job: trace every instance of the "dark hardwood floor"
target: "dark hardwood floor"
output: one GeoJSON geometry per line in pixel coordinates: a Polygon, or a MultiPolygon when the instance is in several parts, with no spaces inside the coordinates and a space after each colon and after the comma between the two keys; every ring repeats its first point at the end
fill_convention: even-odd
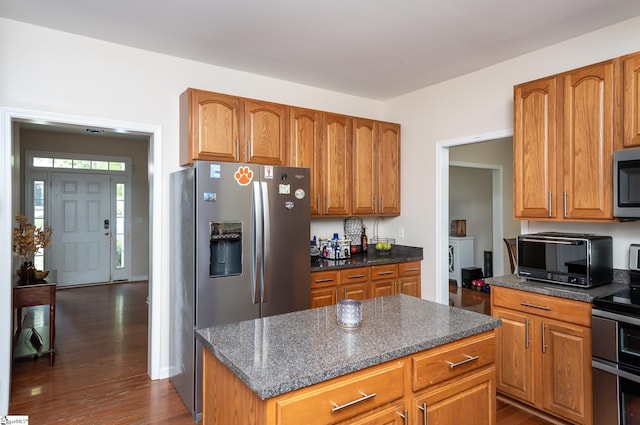
{"type": "MultiPolygon", "coordinates": [[[[153,381],[147,376],[147,303],[148,286],[146,282],[136,282],[58,290],[57,294],[56,315],[56,359],[54,368],[49,366],[47,357],[17,360],[13,363],[9,414],[14,415],[29,415],[29,424],[89,424],[93,425],[134,424],[155,424],[190,425],[194,423],[168,379],[153,381]]],[[[497,425],[546,425],[551,424],[500,401],[497,404],[497,425]]],[[[48,320],[48,307],[29,308],[23,327],[44,325],[48,320]]],[[[478,309],[478,292],[461,296],[469,308],[478,309]]]]}
{"type": "MultiPolygon", "coordinates": [[[[147,307],[148,283],[136,282],[58,290],[56,308],[56,348],[55,365],[50,368],[47,357],[17,360],[13,363],[9,414],[14,415],[29,415],[29,424],[193,424],[192,419],[168,379],[152,381],[147,374],[147,307]]],[[[39,326],[48,321],[48,306],[29,308],[24,327],[39,326]]]]}

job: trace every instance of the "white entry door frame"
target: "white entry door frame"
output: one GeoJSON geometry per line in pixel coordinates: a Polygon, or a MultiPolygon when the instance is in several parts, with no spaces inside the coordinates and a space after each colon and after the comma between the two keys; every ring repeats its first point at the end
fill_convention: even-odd
{"type": "Polygon", "coordinates": [[[90,117],[12,108],[0,107],[0,281],[0,348],[0,389],[0,416],[8,414],[12,354],[10,349],[12,337],[12,300],[13,254],[11,246],[11,237],[15,214],[19,211],[19,193],[12,187],[19,178],[20,169],[15,161],[19,158],[19,139],[17,131],[19,122],[33,122],[97,127],[141,134],[148,134],[150,138],[149,167],[150,197],[150,254],[149,297],[149,335],[148,372],[152,380],[168,377],[168,372],[161,370],[162,329],[168,329],[169,323],[163,323],[162,312],[166,307],[168,292],[163,288],[168,288],[168,266],[162,258],[168,258],[168,254],[164,255],[163,247],[169,247],[167,232],[162,231],[168,219],[164,206],[169,203],[164,192],[163,176],[164,172],[162,157],[162,128],[157,125],[119,121],[90,117]]]}

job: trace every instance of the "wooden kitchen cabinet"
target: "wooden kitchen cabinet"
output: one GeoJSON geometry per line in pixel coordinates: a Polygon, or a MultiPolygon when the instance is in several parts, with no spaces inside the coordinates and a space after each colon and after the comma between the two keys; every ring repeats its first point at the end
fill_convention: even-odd
{"type": "Polygon", "coordinates": [[[495,424],[496,403],[495,398],[495,371],[492,367],[462,377],[452,382],[438,385],[421,395],[415,398],[413,411],[414,415],[413,425],[432,424],[451,424],[480,425],[495,424]]]}
{"type": "Polygon", "coordinates": [[[421,264],[418,260],[413,262],[407,262],[398,264],[399,288],[399,292],[404,294],[421,298],[421,264]]]}
{"type": "Polygon", "coordinates": [[[243,162],[272,165],[287,165],[288,118],[286,105],[250,99],[244,99],[244,147],[245,153],[243,162]]]}
{"type": "Polygon", "coordinates": [[[369,298],[370,267],[360,267],[358,268],[353,268],[341,270],[340,275],[339,300],[349,299],[362,300],[369,298]]]}
{"type": "Polygon", "coordinates": [[[496,329],[496,345],[497,391],[548,413],[577,424],[593,424],[592,404],[591,339],[591,307],[589,303],[570,300],[494,286],[492,290],[492,315],[503,320],[502,326],[496,329]]]}
{"type": "Polygon", "coordinates": [[[232,96],[189,88],[180,97],[180,164],[185,165],[197,160],[220,161],[232,162],[241,160],[240,140],[242,136],[244,117],[244,111],[241,98],[232,96]]]}
{"type": "Polygon", "coordinates": [[[322,170],[322,190],[320,214],[345,216],[351,214],[351,144],[352,140],[351,125],[351,120],[348,116],[324,113],[323,117],[322,170]]]}
{"type": "Polygon", "coordinates": [[[338,288],[340,281],[340,276],[338,271],[324,271],[311,273],[311,280],[310,284],[311,290],[311,308],[322,307],[334,305],[338,302],[338,288]]]}
{"type": "Polygon", "coordinates": [[[495,345],[494,331],[489,331],[361,370],[268,399],[262,400],[208,350],[204,348],[203,369],[203,424],[223,424],[286,425],[294,424],[398,425],[431,423],[441,425],[495,425],[495,371],[494,362],[495,345]],[[431,373],[439,378],[431,383],[425,375],[431,373]]]}
{"type": "Polygon", "coordinates": [[[366,215],[400,215],[400,126],[396,124],[380,122],[359,118],[353,118],[353,147],[352,151],[353,167],[353,214],[366,215]]]}
{"type": "Polygon", "coordinates": [[[387,264],[385,265],[371,266],[371,296],[374,297],[393,295],[398,292],[397,286],[398,282],[397,280],[398,276],[398,264],[387,264]]]}
{"type": "Polygon", "coordinates": [[[623,99],[622,105],[623,109],[623,148],[640,147],[640,53],[636,53],[622,57],[621,62],[623,85],[622,93],[623,99]]]}
{"type": "Polygon", "coordinates": [[[305,167],[310,168],[310,212],[312,216],[320,215],[322,190],[322,112],[318,111],[294,107],[289,107],[289,114],[290,129],[289,136],[289,160],[288,165],[298,167],[305,167]]]}
{"type": "Polygon", "coordinates": [[[180,96],[180,164],[186,165],[197,160],[232,162],[244,162],[275,165],[285,165],[287,160],[288,118],[285,105],[249,99],[189,88],[180,96]]]}
{"type": "Polygon", "coordinates": [[[614,146],[615,124],[614,120],[616,71],[615,62],[611,60],[535,81],[515,86],[514,91],[514,218],[519,219],[600,221],[613,219],[612,202],[612,182],[611,165],[614,146]]]}

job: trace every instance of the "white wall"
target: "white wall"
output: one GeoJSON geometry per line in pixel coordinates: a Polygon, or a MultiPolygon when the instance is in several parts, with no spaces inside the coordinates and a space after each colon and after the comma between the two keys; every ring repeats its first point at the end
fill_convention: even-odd
{"type": "MultiPolygon", "coordinates": [[[[446,250],[446,246],[435,246],[436,230],[436,217],[433,203],[436,193],[436,146],[440,142],[512,129],[512,98],[514,85],[640,50],[640,17],[624,22],[496,65],[437,85],[431,86],[385,102],[384,119],[402,123],[402,216],[388,223],[394,227],[405,226],[408,244],[424,246],[424,256],[422,282],[422,293],[425,298],[436,299],[436,285],[446,285],[446,282],[436,282],[436,267],[446,268],[446,264],[435,264],[436,250],[446,250]]],[[[558,228],[568,231],[589,231],[614,235],[614,268],[627,268],[625,257],[630,241],[640,241],[640,224],[628,223],[604,225],[542,224],[530,223],[530,232],[548,228],[558,228]]]]}

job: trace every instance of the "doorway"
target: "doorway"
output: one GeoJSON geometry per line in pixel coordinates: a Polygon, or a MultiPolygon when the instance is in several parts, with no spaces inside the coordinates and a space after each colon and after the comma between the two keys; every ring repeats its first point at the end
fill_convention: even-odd
{"type": "MultiPolygon", "coordinates": [[[[20,130],[22,126],[32,124],[48,125],[54,128],[96,129],[133,136],[144,137],[147,141],[147,157],[148,171],[142,178],[147,180],[149,188],[149,197],[140,200],[149,206],[148,222],[140,224],[148,227],[149,237],[147,241],[149,263],[147,271],[149,282],[148,302],[149,306],[149,320],[148,337],[149,343],[147,371],[152,380],[168,377],[168,372],[160,369],[162,316],[161,312],[163,287],[160,277],[165,275],[160,249],[154,249],[153,246],[164,246],[162,232],[153,230],[162,228],[163,216],[163,197],[161,179],[163,169],[161,160],[162,134],[160,126],[126,122],[79,116],[71,116],[47,112],[42,112],[0,107],[0,159],[4,185],[0,185],[0,199],[9,201],[0,203],[0,238],[6,242],[0,245],[0,269],[5,271],[5,278],[0,286],[0,311],[4,316],[0,322],[0,340],[8,343],[3,346],[9,347],[12,333],[11,283],[15,267],[10,243],[11,233],[15,218],[24,202],[23,188],[19,184],[22,166],[20,152],[20,130]]],[[[11,351],[3,348],[0,352],[0,412],[8,409],[10,377],[11,373],[11,351]]]]}
{"type": "MultiPolygon", "coordinates": [[[[436,271],[436,301],[443,304],[449,304],[449,265],[448,260],[449,248],[449,182],[450,148],[458,146],[471,145],[482,147],[478,143],[508,138],[512,138],[512,129],[480,135],[438,142],[436,148],[436,198],[435,225],[436,245],[442,248],[435,250],[436,271]]],[[[493,247],[494,253],[498,251],[500,243],[495,244],[496,240],[501,241],[503,236],[503,223],[498,224],[494,223],[493,247]]],[[[503,184],[508,184],[513,179],[505,172],[503,178],[503,184]]],[[[511,202],[504,202],[504,211],[511,209],[511,202]]],[[[503,213],[504,218],[511,217],[511,213],[507,214],[503,213]]],[[[474,159],[475,163],[480,162],[474,159]]]]}

